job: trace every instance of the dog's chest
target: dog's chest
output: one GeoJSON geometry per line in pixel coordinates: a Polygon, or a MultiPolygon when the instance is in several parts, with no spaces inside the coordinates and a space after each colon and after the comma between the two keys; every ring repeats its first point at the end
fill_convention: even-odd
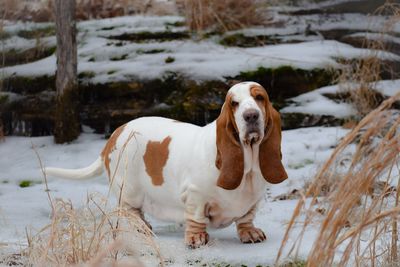
{"type": "Polygon", "coordinates": [[[247,174],[242,183],[236,190],[219,190],[217,196],[207,203],[205,207],[205,215],[210,221],[210,226],[216,228],[221,228],[230,225],[231,223],[244,216],[258,203],[264,194],[267,186],[264,180],[254,173],[252,172],[247,174]]]}

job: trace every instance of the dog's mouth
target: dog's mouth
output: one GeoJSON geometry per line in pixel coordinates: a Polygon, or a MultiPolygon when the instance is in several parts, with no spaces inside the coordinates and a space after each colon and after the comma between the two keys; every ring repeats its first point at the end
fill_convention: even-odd
{"type": "Polygon", "coordinates": [[[252,131],[247,133],[245,138],[244,140],[244,144],[247,145],[252,146],[260,141],[260,133],[257,131],[252,131]]]}

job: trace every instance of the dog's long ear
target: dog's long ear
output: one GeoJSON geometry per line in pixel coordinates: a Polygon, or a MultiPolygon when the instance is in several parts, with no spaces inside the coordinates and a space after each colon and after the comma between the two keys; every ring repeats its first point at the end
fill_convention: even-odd
{"type": "Polygon", "coordinates": [[[265,103],[266,116],[266,120],[265,125],[266,125],[265,134],[264,138],[260,146],[259,159],[260,157],[260,168],[263,176],[266,181],[270,183],[275,184],[279,183],[287,179],[288,177],[281,160],[282,160],[281,145],[281,123],[280,114],[274,109],[269,101],[265,103]]]}
{"type": "Polygon", "coordinates": [[[238,187],[242,180],[244,169],[244,158],[242,149],[240,143],[237,127],[234,119],[233,112],[234,107],[231,104],[231,96],[227,95],[225,102],[222,108],[221,113],[216,122],[216,136],[217,134],[216,142],[217,148],[216,167],[221,171],[216,185],[227,190],[232,190],[238,187]]]}

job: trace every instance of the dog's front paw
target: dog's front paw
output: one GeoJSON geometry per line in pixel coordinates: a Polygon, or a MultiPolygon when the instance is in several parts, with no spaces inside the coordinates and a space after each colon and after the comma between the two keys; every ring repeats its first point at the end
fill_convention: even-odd
{"type": "Polygon", "coordinates": [[[207,244],[209,240],[209,236],[207,232],[197,232],[199,233],[186,232],[185,235],[185,243],[189,248],[193,249],[198,248],[207,244]]]}
{"type": "Polygon", "coordinates": [[[266,236],[264,232],[260,229],[253,226],[249,227],[240,227],[240,224],[238,227],[238,234],[241,241],[241,242],[246,243],[257,243],[262,242],[266,240],[266,236]]]}

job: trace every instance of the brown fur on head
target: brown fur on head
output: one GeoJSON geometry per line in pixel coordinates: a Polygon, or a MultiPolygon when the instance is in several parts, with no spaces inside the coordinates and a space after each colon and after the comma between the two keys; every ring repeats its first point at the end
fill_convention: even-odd
{"type": "MultiPolygon", "coordinates": [[[[239,138],[238,129],[234,117],[234,113],[237,107],[232,104],[232,95],[228,93],[220,115],[217,120],[217,151],[216,166],[220,171],[220,175],[217,181],[218,186],[228,190],[232,190],[238,187],[242,180],[244,172],[244,161],[243,150],[239,138]]],[[[273,108],[266,91],[261,85],[252,85],[250,88],[250,94],[254,99],[261,110],[264,121],[264,136],[259,146],[259,164],[262,175],[267,182],[274,184],[279,183],[287,179],[287,174],[281,161],[282,157],[281,150],[281,123],[279,113],[273,108]]]]}

